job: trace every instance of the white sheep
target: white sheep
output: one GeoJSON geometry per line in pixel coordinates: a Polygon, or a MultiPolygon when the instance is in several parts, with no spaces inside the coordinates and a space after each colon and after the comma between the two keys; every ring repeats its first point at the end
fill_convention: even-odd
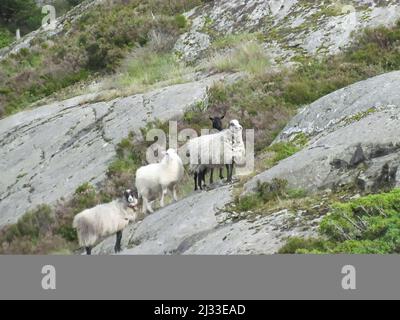
{"type": "Polygon", "coordinates": [[[152,214],[153,210],[151,203],[160,197],[160,206],[164,208],[164,199],[168,192],[171,192],[175,201],[178,201],[177,192],[177,184],[183,179],[184,173],[184,169],[182,161],[174,149],[168,149],[160,163],[151,164],[138,169],[136,173],[136,187],[138,191],[139,199],[142,199],[143,213],[145,215],[148,211],[152,214]]]}
{"type": "Polygon", "coordinates": [[[74,217],[73,228],[77,230],[78,238],[80,246],[86,249],[87,255],[91,255],[92,248],[97,243],[99,239],[115,234],[116,236],[115,252],[117,253],[121,251],[121,247],[122,231],[127,227],[129,223],[137,220],[138,216],[138,212],[137,208],[138,204],[138,196],[136,191],[126,190],[124,193],[123,199],[116,200],[110,203],[99,205],[93,208],[85,210],[74,217]]]}
{"type": "Polygon", "coordinates": [[[245,165],[245,148],[242,135],[243,128],[237,120],[232,120],[230,123],[229,128],[220,132],[214,134],[204,135],[190,140],[183,148],[183,152],[190,156],[190,172],[197,174],[207,168],[211,169],[220,168],[227,166],[228,172],[228,182],[232,181],[234,163],[239,166],[245,165]]]}

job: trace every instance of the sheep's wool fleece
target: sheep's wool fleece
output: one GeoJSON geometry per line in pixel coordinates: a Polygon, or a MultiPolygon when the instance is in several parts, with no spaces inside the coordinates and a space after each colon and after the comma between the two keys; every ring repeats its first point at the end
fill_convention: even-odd
{"type": "Polygon", "coordinates": [[[245,150],[242,135],[242,130],[238,130],[234,132],[228,129],[218,133],[207,135],[192,139],[188,142],[187,147],[190,153],[190,158],[191,170],[194,170],[200,164],[208,164],[217,166],[223,164],[228,164],[232,162],[232,159],[236,163],[241,163],[245,157],[245,150]]]}
{"type": "Polygon", "coordinates": [[[134,221],[137,217],[137,213],[131,209],[127,208],[122,201],[115,201],[111,203],[99,205],[93,208],[84,211],[77,215],[74,220],[73,226],[77,229],[80,245],[85,247],[94,245],[100,237],[106,237],[124,229],[128,225],[130,221],[134,221]]]}

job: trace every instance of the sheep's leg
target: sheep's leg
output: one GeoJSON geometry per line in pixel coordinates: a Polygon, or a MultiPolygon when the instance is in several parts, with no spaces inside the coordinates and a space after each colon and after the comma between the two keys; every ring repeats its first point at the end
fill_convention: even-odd
{"type": "Polygon", "coordinates": [[[142,201],[142,211],[145,216],[147,213],[147,199],[143,198],[142,201]]]}
{"type": "Polygon", "coordinates": [[[221,167],[220,170],[220,178],[221,180],[224,179],[223,172],[223,167],[221,167]]]}
{"type": "Polygon", "coordinates": [[[116,234],[116,242],[114,250],[115,250],[115,253],[117,253],[121,252],[121,245],[122,235],[122,231],[118,231],[116,234]]]}
{"type": "Polygon", "coordinates": [[[231,165],[228,165],[228,182],[232,182],[233,170],[233,164],[229,164],[231,165]]]}
{"type": "Polygon", "coordinates": [[[92,248],[90,247],[86,247],[85,250],[86,248],[86,253],[87,255],[91,255],[92,248]]]}
{"type": "Polygon", "coordinates": [[[175,202],[179,201],[178,200],[177,190],[177,186],[175,185],[174,184],[173,191],[173,197],[175,202]]]}
{"type": "Polygon", "coordinates": [[[153,213],[153,210],[150,204],[149,203],[147,198],[143,197],[143,214],[146,215],[147,213],[148,212],[153,213]]]}
{"type": "Polygon", "coordinates": [[[168,191],[168,188],[163,188],[160,202],[160,207],[164,207],[165,205],[164,201],[168,191]]]}
{"type": "Polygon", "coordinates": [[[203,189],[204,173],[202,171],[199,175],[198,173],[198,178],[197,176],[198,180],[197,183],[200,189],[200,190],[204,190],[203,189]]]}
{"type": "MultiPolygon", "coordinates": [[[[198,186],[197,182],[198,178],[198,173],[195,173],[194,175],[194,179],[195,187],[194,191],[197,191],[198,190],[198,186]]],[[[200,187],[201,189],[201,184],[200,187]]]]}
{"type": "Polygon", "coordinates": [[[210,172],[210,184],[213,184],[213,175],[214,169],[211,169],[210,172]]]}
{"type": "Polygon", "coordinates": [[[203,171],[201,179],[201,183],[205,186],[206,186],[206,179],[207,169],[204,171],[203,171]]]}
{"type": "Polygon", "coordinates": [[[226,167],[227,175],[227,180],[229,180],[230,170],[230,166],[231,165],[227,164],[224,166],[226,167]]]}

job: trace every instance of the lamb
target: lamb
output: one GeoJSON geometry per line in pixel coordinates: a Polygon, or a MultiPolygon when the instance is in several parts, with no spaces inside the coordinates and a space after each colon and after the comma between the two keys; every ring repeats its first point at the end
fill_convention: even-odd
{"type": "Polygon", "coordinates": [[[91,255],[92,248],[96,244],[98,240],[104,237],[116,234],[115,252],[117,253],[121,251],[122,231],[127,227],[129,223],[137,220],[138,216],[137,208],[138,204],[138,193],[134,190],[126,190],[123,195],[123,199],[116,200],[110,203],[99,205],[93,208],[84,211],[75,216],[73,223],[73,228],[77,230],[78,237],[80,246],[85,248],[87,255],[91,255]]]}
{"type": "Polygon", "coordinates": [[[182,161],[175,149],[169,149],[164,155],[164,157],[160,163],[151,164],[138,169],[136,173],[136,187],[138,191],[139,199],[142,199],[143,214],[152,213],[153,209],[151,203],[160,197],[160,206],[164,208],[164,199],[169,191],[173,194],[174,201],[178,201],[177,192],[177,184],[183,179],[184,173],[184,169],[182,161]]]}
{"type": "Polygon", "coordinates": [[[239,165],[245,165],[245,149],[242,134],[242,127],[237,120],[232,120],[230,123],[229,128],[218,133],[207,135],[192,139],[185,145],[183,150],[188,155],[190,155],[190,172],[199,174],[201,170],[220,168],[227,165],[228,171],[228,182],[232,182],[233,168],[234,164],[239,165]]]}

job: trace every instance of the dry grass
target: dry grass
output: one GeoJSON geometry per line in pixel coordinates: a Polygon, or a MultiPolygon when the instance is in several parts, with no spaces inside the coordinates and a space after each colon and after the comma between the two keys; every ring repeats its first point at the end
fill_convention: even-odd
{"type": "Polygon", "coordinates": [[[246,72],[252,75],[262,74],[266,72],[270,66],[270,61],[262,45],[255,41],[251,41],[243,44],[238,44],[234,47],[222,52],[216,52],[206,64],[204,69],[213,70],[220,72],[246,72]]]}

